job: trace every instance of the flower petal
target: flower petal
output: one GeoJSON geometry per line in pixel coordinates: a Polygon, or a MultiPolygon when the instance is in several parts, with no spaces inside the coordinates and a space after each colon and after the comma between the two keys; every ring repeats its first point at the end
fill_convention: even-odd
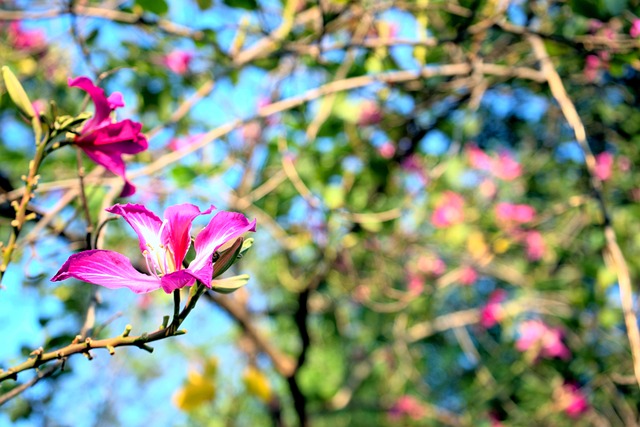
{"type": "Polygon", "coordinates": [[[76,145],[84,149],[91,147],[102,150],[110,150],[120,155],[125,154],[135,154],[148,149],[148,142],[143,134],[140,133],[142,126],[141,124],[127,119],[120,122],[108,124],[89,132],[83,134],[75,140],[76,145]]]}
{"type": "Polygon", "coordinates": [[[213,270],[212,256],[215,251],[226,242],[236,238],[248,231],[255,231],[256,221],[249,222],[248,219],[239,213],[220,211],[214,216],[206,227],[200,232],[195,241],[196,256],[189,268],[200,281],[207,286],[210,286],[213,270]]]}
{"type": "Polygon", "coordinates": [[[120,92],[114,92],[106,99],[109,103],[110,108],[112,111],[118,108],[126,106],[124,101],[123,96],[120,92]]]}
{"type": "Polygon", "coordinates": [[[95,112],[93,118],[86,123],[84,127],[85,130],[94,129],[102,125],[105,121],[109,121],[109,117],[112,110],[103,89],[94,85],[92,81],[87,77],[82,76],[74,79],[69,79],[68,82],[69,87],[77,87],[83,90],[89,94],[93,101],[95,106],[95,112]]]}
{"type": "Polygon", "coordinates": [[[104,250],[89,250],[74,254],[66,261],[51,281],[61,281],[72,277],[79,280],[113,289],[126,287],[136,293],[146,293],[160,288],[161,284],[159,279],[141,273],[134,269],[128,258],[116,252],[104,250]]]}
{"type": "Polygon", "coordinates": [[[180,270],[175,272],[167,274],[161,278],[161,286],[164,291],[169,294],[176,290],[187,286],[191,286],[195,283],[196,279],[192,272],[188,270],[180,270]]]}
{"type": "Polygon", "coordinates": [[[164,245],[168,245],[172,248],[174,257],[174,264],[179,270],[191,243],[190,229],[193,221],[197,216],[211,213],[216,208],[213,206],[201,213],[199,208],[192,204],[181,204],[172,206],[166,209],[164,216],[168,223],[163,230],[161,238],[164,245]]]}
{"type": "Polygon", "coordinates": [[[123,205],[118,204],[106,209],[109,212],[122,216],[132,227],[138,236],[140,243],[140,250],[143,252],[148,249],[148,244],[155,248],[159,248],[161,243],[160,238],[160,229],[162,225],[162,221],[153,213],[148,210],[143,206],[138,204],[129,204],[123,205]]]}

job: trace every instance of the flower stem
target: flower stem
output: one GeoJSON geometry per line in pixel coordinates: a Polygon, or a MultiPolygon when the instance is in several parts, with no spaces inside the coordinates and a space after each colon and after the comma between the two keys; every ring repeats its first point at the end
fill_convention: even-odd
{"type": "Polygon", "coordinates": [[[0,265],[0,285],[11,260],[12,255],[16,247],[17,240],[24,224],[29,219],[26,213],[29,203],[34,198],[34,192],[37,186],[39,178],[38,171],[41,164],[45,156],[45,151],[46,143],[40,142],[36,147],[35,158],[29,162],[29,167],[28,176],[23,178],[25,181],[25,188],[19,205],[16,200],[12,204],[16,212],[16,217],[11,223],[12,231],[7,245],[2,250],[2,262],[0,265]]]}

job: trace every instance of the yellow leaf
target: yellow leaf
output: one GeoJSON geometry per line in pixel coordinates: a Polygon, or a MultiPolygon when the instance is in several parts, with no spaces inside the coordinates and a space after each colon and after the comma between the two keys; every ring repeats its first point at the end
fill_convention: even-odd
{"type": "Polygon", "coordinates": [[[269,381],[265,374],[258,370],[257,368],[250,366],[244,371],[243,380],[248,393],[257,397],[266,403],[270,402],[271,396],[271,389],[269,381]]]}
{"type": "Polygon", "coordinates": [[[186,381],[182,388],[176,391],[173,396],[173,403],[180,409],[186,412],[193,411],[202,405],[211,401],[215,398],[216,390],[213,382],[195,370],[189,370],[186,381]]]}

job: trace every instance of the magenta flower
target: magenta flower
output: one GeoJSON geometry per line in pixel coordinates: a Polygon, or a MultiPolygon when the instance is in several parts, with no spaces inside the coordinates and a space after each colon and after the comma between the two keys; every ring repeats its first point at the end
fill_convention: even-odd
{"type": "Polygon", "coordinates": [[[46,40],[42,30],[23,30],[19,21],[14,21],[9,24],[8,37],[13,47],[18,50],[28,51],[41,50],[46,46],[46,40]]]}
{"type": "Polygon", "coordinates": [[[501,289],[499,289],[492,292],[489,297],[486,305],[480,310],[480,322],[483,327],[488,328],[492,327],[499,323],[502,319],[504,314],[502,306],[502,302],[506,300],[507,292],[501,289]]]}
{"type": "Polygon", "coordinates": [[[179,75],[185,74],[189,70],[189,66],[193,58],[193,54],[185,51],[179,50],[174,50],[165,56],[162,61],[165,66],[170,70],[175,73],[179,75]]]}
{"type": "Polygon", "coordinates": [[[536,213],[534,208],[525,204],[514,204],[501,202],[497,204],[495,208],[496,219],[501,223],[518,223],[520,224],[529,222],[533,220],[536,213]]]}
{"type": "Polygon", "coordinates": [[[80,134],[75,138],[74,143],[79,147],[96,163],[124,179],[125,184],[120,197],[126,197],[135,193],[135,187],[126,179],[125,166],[122,154],[135,154],[148,149],[148,143],[145,137],[140,133],[142,124],[127,119],[119,122],[114,122],[110,114],[116,109],[125,105],[121,94],[116,92],[107,97],[102,89],[94,85],[88,77],[78,77],[68,81],[69,87],[77,87],[88,93],[94,102],[95,110],[93,117],[84,124],[80,134]]]}
{"type": "Polygon", "coordinates": [[[556,357],[568,361],[571,357],[571,352],[562,341],[563,333],[559,328],[553,328],[548,326],[543,322],[539,320],[527,320],[522,323],[519,328],[519,337],[516,341],[515,347],[518,351],[525,352],[530,350],[535,352],[536,359],[540,357],[551,359],[556,357]]]}
{"type": "Polygon", "coordinates": [[[141,273],[134,268],[128,258],[121,254],[107,250],[89,250],[72,255],[51,280],[60,281],[71,277],[90,283],[113,289],[125,287],[136,293],[145,293],[162,288],[167,294],[186,286],[192,286],[197,280],[209,288],[215,267],[212,260],[213,253],[223,245],[249,231],[255,231],[256,220],[249,222],[242,214],[223,211],[218,212],[197,236],[194,245],[196,256],[187,269],[182,265],[191,243],[190,228],[195,217],[212,213],[213,206],[201,213],[199,208],[191,204],[182,204],[169,207],[165,212],[165,220],[161,219],[141,205],[135,204],[116,204],[106,211],[122,216],[131,226],[137,234],[140,242],[140,250],[145,258],[149,275],[141,273]]]}
{"type": "Polygon", "coordinates": [[[541,259],[546,251],[546,245],[540,232],[533,230],[525,233],[524,239],[527,256],[530,261],[536,261],[541,259]]]}
{"type": "Polygon", "coordinates": [[[640,19],[634,19],[631,26],[629,33],[631,37],[636,38],[640,37],[640,19]]]}
{"type": "Polygon", "coordinates": [[[614,161],[614,157],[611,153],[607,152],[603,152],[595,156],[595,173],[596,177],[602,181],[606,181],[611,177],[612,173],[613,165],[614,161]]]}
{"type": "Polygon", "coordinates": [[[437,228],[445,228],[460,223],[464,221],[464,198],[458,193],[446,191],[436,205],[435,209],[431,217],[432,224],[437,228]]]}

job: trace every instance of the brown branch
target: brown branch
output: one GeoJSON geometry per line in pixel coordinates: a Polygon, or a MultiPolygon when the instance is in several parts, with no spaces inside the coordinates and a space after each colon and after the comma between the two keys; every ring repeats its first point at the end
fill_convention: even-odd
{"type": "Polygon", "coordinates": [[[291,375],[294,371],[296,362],[289,356],[281,352],[272,345],[255,327],[249,314],[244,307],[232,298],[224,297],[212,292],[208,292],[204,294],[208,300],[215,303],[231,316],[240,326],[256,345],[258,349],[269,357],[273,365],[280,375],[287,377],[291,375]]]}
{"type": "Polygon", "coordinates": [[[595,158],[588,143],[585,127],[573,103],[567,93],[561,78],[548,55],[542,39],[538,36],[530,35],[528,39],[540,64],[541,70],[546,78],[552,94],[559,105],[562,112],[584,154],[586,167],[591,187],[604,219],[602,226],[606,242],[605,260],[608,260],[617,276],[620,292],[621,304],[633,361],[633,367],[636,381],[640,387],[640,331],[638,327],[638,319],[633,307],[633,291],[629,268],[618,242],[611,221],[610,213],[604,201],[602,181],[598,178],[595,172],[596,163],[595,158]]]}

